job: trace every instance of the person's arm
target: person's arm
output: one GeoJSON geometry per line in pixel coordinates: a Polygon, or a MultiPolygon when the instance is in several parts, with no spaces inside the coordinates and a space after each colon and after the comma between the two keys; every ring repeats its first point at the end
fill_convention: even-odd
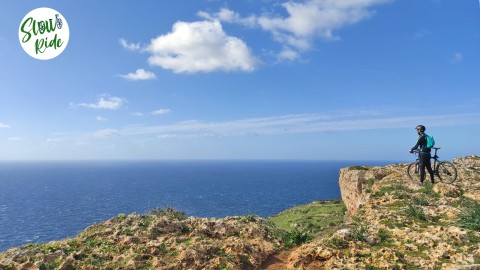
{"type": "Polygon", "coordinates": [[[416,143],[409,151],[411,154],[414,150],[418,149],[421,143],[421,138],[422,140],[423,136],[419,136],[416,143]]]}

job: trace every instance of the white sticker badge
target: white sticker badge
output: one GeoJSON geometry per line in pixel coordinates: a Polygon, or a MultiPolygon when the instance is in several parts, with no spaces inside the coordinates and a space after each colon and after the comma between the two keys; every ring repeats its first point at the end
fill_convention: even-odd
{"type": "Polygon", "coordinates": [[[48,60],[56,57],[64,51],[69,41],[69,28],[66,19],[57,11],[53,9],[43,7],[45,8],[38,8],[31,11],[24,17],[19,26],[19,40],[22,47],[31,57],[42,60],[48,60]]]}

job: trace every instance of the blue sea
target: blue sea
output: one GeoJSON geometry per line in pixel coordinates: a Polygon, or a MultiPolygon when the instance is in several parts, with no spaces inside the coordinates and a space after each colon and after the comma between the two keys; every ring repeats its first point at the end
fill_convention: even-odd
{"type": "Polygon", "coordinates": [[[340,198],[338,180],[340,168],[355,165],[385,165],[390,162],[316,161],[111,161],[91,161],[77,162],[0,162],[0,252],[12,247],[23,245],[27,243],[40,243],[72,237],[90,225],[100,222],[122,213],[144,213],[155,207],[172,207],[185,212],[190,216],[207,217],[221,217],[235,215],[255,214],[264,217],[271,216],[293,206],[307,203],[317,200],[340,198]]]}

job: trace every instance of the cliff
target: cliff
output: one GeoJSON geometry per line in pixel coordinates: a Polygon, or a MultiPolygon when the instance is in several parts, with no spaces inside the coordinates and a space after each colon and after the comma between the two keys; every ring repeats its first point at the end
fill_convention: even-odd
{"type": "Polygon", "coordinates": [[[473,156],[454,159],[458,172],[458,180],[453,184],[418,185],[410,181],[406,175],[406,164],[398,164],[381,167],[361,167],[357,166],[341,169],[339,183],[344,204],[338,201],[316,202],[290,209],[268,219],[253,216],[227,217],[221,219],[186,217],[184,213],[170,209],[155,210],[146,214],[120,215],[104,222],[91,226],[74,238],[43,244],[34,244],[12,249],[0,254],[0,269],[235,269],[480,269],[480,157],[473,156]]]}

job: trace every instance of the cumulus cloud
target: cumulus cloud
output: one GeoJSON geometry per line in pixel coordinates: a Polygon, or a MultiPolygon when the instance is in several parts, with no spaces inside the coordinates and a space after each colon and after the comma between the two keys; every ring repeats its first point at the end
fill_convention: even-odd
{"type": "Polygon", "coordinates": [[[72,107],[79,107],[77,106],[88,108],[97,109],[101,109],[116,110],[120,108],[121,108],[125,101],[124,99],[117,97],[103,96],[101,97],[100,97],[96,103],[80,103],[78,104],[70,103],[71,108],[72,107]]]}
{"type": "Polygon", "coordinates": [[[286,16],[283,16],[275,14],[251,15],[247,17],[242,17],[237,13],[228,9],[221,9],[219,12],[211,14],[204,12],[198,12],[199,16],[209,20],[240,24],[252,27],[253,26],[259,27],[264,30],[271,33],[274,39],[285,46],[292,48],[292,49],[280,51],[279,58],[291,60],[296,59],[297,55],[293,54],[293,49],[300,51],[305,51],[311,49],[314,38],[321,38],[325,40],[336,40],[340,38],[333,33],[335,31],[349,25],[357,23],[371,17],[375,13],[371,9],[372,6],[392,1],[390,0],[309,0],[297,2],[290,1],[285,2],[281,5],[286,12],[286,16]]]}
{"type": "Polygon", "coordinates": [[[171,32],[153,39],[150,45],[144,49],[151,54],[148,60],[151,65],[157,66],[171,70],[176,73],[188,73],[222,71],[251,71],[255,69],[257,61],[250,51],[246,44],[240,39],[226,34],[223,30],[221,23],[218,21],[210,21],[186,22],[179,21],[174,24],[171,32]]]}
{"type": "Polygon", "coordinates": [[[0,128],[10,128],[10,126],[6,124],[0,123],[0,128]]]}
{"type": "Polygon", "coordinates": [[[135,43],[128,43],[125,39],[121,38],[119,41],[122,47],[128,50],[133,50],[131,51],[140,50],[142,48],[140,44],[139,43],[133,44],[135,43]]]}
{"type": "Polygon", "coordinates": [[[172,111],[169,109],[159,108],[161,109],[156,110],[151,112],[152,115],[163,115],[168,114],[172,111]]]}
{"type": "Polygon", "coordinates": [[[242,18],[238,13],[233,11],[226,8],[222,8],[219,12],[212,14],[206,13],[208,12],[201,11],[197,13],[198,16],[211,21],[218,20],[230,23],[234,23],[241,24],[246,26],[253,27],[257,25],[257,17],[254,15],[250,15],[252,16],[242,18]]]}
{"type": "Polygon", "coordinates": [[[156,76],[153,72],[147,71],[146,71],[143,69],[137,69],[134,73],[130,73],[126,75],[119,75],[123,78],[129,80],[137,81],[138,80],[151,80],[156,78],[156,76]]]}

